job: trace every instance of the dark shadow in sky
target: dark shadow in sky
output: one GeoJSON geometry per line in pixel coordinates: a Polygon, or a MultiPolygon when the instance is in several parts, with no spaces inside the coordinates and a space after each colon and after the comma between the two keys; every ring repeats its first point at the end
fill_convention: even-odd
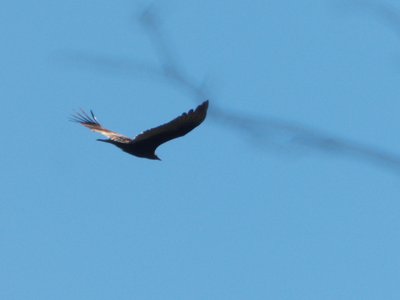
{"type": "Polygon", "coordinates": [[[332,136],[294,122],[271,117],[249,115],[218,106],[218,102],[212,97],[211,92],[207,87],[190,78],[181,65],[178,58],[175,54],[171,41],[161,25],[160,18],[153,6],[139,16],[139,20],[151,41],[153,46],[156,51],[159,65],[143,62],[133,61],[128,59],[89,54],[75,51],[59,52],[57,60],[73,63],[80,67],[88,67],[92,69],[116,74],[140,76],[147,75],[152,78],[161,80],[185,92],[197,103],[210,99],[210,107],[209,116],[215,123],[239,134],[253,145],[264,150],[276,151],[280,153],[297,155],[312,151],[335,156],[341,156],[365,161],[390,170],[400,174],[400,155],[386,152],[376,147],[361,144],[350,140],[332,136]]]}

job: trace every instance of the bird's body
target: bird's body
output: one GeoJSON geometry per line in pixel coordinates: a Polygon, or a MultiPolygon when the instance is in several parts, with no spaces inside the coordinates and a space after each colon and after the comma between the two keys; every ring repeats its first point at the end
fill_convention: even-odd
{"type": "Polygon", "coordinates": [[[205,101],[194,110],[191,110],[187,113],[185,113],[169,122],[158,127],[153,128],[143,132],[134,138],[133,139],[107,129],[103,128],[97,120],[92,111],[90,116],[83,111],[74,115],[71,120],[77,122],[86,127],[109,138],[107,139],[97,139],[100,141],[112,144],[116,146],[125,152],[138,157],[146,158],[156,160],[160,160],[155,152],[158,146],[168,141],[185,135],[203,122],[206,116],[208,107],[208,101],[205,101]]]}

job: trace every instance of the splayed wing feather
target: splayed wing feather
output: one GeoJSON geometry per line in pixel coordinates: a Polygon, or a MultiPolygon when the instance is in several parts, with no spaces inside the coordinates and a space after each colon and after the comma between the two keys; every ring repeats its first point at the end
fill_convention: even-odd
{"type": "Polygon", "coordinates": [[[93,112],[94,111],[90,111],[91,115],[90,117],[85,111],[81,110],[81,112],[77,112],[71,117],[71,121],[77,122],[93,131],[101,134],[105,136],[111,140],[122,143],[129,143],[133,141],[129,138],[125,136],[102,127],[100,123],[98,121],[93,112]]]}
{"type": "Polygon", "coordinates": [[[185,135],[203,122],[206,116],[208,107],[208,101],[205,101],[194,110],[190,110],[189,112],[185,113],[169,122],[160,126],[153,128],[143,132],[134,138],[133,143],[146,145],[154,150],[160,145],[168,141],[185,135]]]}

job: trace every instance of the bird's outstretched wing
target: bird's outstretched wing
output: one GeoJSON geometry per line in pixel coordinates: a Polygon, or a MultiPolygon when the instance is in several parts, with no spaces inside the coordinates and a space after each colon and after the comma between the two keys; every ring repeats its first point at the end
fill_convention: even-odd
{"type": "Polygon", "coordinates": [[[78,112],[71,116],[71,121],[77,122],[95,132],[97,132],[109,138],[110,140],[122,143],[129,143],[133,141],[129,138],[125,136],[115,132],[109,130],[102,127],[100,123],[97,120],[93,112],[91,111],[90,110],[91,116],[88,115],[85,111],[81,110],[81,112],[78,112]]]}
{"type": "Polygon", "coordinates": [[[158,127],[153,128],[143,132],[137,136],[133,139],[133,143],[141,144],[145,145],[151,149],[154,150],[160,145],[168,141],[185,135],[203,122],[206,117],[208,106],[208,100],[199,105],[195,110],[190,110],[189,112],[185,113],[169,122],[158,127]]]}

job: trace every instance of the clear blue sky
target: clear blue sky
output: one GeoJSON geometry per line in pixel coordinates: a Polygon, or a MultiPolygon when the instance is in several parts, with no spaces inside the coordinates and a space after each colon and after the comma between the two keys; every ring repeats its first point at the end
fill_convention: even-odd
{"type": "Polygon", "coordinates": [[[118,0],[49,1],[5,0],[0,11],[0,80],[2,144],[0,154],[0,300],[200,299],[276,299],[295,300],[400,299],[400,169],[396,161],[400,151],[400,39],[394,7],[358,2],[321,0],[199,1],[158,1],[151,7],[161,18],[159,29],[179,67],[179,72],[210,99],[210,115],[201,126],[183,138],[161,146],[157,152],[163,161],[151,161],[130,156],[109,145],[96,142],[98,135],[67,120],[76,108],[93,109],[105,127],[132,136],[167,121],[192,108],[203,99],[160,74],[165,47],[158,50],[138,17],[151,2],[118,0]]]}

